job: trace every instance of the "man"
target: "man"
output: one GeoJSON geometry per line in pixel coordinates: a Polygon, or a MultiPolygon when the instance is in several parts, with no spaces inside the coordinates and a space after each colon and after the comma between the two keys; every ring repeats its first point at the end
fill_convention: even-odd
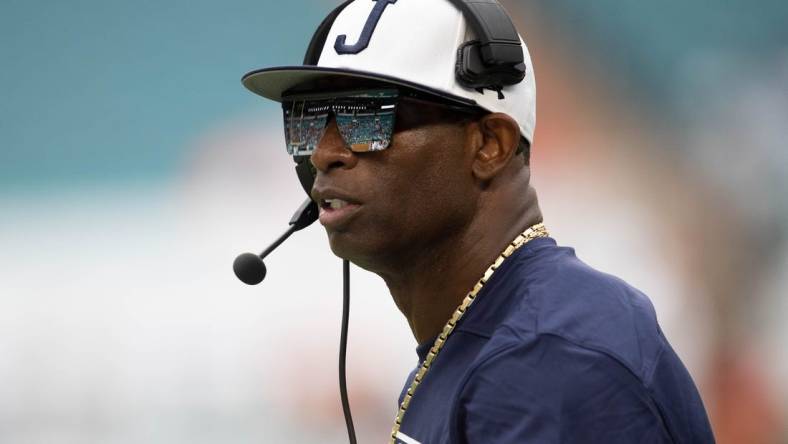
{"type": "Polygon", "coordinates": [[[287,149],[299,164],[299,177],[319,207],[332,252],[383,278],[418,342],[419,363],[404,387],[390,442],[415,443],[575,443],[714,442],[703,405],[691,378],[659,329],[652,305],[645,296],[619,279],[593,270],[548,236],[530,179],[529,155],[535,124],[535,80],[527,49],[502,8],[493,0],[470,3],[458,0],[359,0],[345,2],[318,28],[307,55],[306,66],[265,69],[246,74],[243,84],[256,93],[283,103],[287,149]]]}

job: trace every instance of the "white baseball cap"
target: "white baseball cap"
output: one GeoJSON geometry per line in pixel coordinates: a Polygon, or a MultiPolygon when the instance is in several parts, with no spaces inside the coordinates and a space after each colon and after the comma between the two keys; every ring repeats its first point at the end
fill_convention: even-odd
{"type": "Polygon", "coordinates": [[[274,67],[253,71],[244,75],[242,81],[245,87],[258,95],[280,102],[283,94],[295,87],[328,77],[375,80],[420,91],[464,104],[478,106],[488,111],[506,113],[517,121],[523,137],[532,143],[535,126],[535,81],[532,63],[526,45],[520,35],[525,65],[525,77],[520,83],[502,88],[502,99],[496,91],[467,88],[459,83],[456,74],[458,49],[465,43],[476,39],[476,35],[461,11],[449,0],[355,0],[342,9],[331,26],[316,65],[274,67]]]}

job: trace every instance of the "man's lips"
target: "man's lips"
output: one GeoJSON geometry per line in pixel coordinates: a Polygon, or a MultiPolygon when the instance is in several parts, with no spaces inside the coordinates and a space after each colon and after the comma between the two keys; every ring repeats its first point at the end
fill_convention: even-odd
{"type": "Polygon", "coordinates": [[[319,187],[314,187],[311,194],[313,199],[318,203],[319,209],[319,222],[327,228],[338,229],[349,220],[361,207],[361,203],[342,191],[336,189],[319,187]]]}
{"type": "Polygon", "coordinates": [[[325,203],[320,205],[319,212],[319,222],[326,227],[335,229],[340,227],[345,223],[360,209],[361,205],[351,203],[337,199],[333,199],[325,203]]]}

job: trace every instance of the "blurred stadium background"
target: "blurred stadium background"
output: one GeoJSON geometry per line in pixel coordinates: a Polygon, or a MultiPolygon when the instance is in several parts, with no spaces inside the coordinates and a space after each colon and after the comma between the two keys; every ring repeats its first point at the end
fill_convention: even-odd
{"type": "MultiPolygon", "coordinates": [[[[299,63],[312,31],[336,1],[118,1],[32,2],[4,0],[0,7],[0,339],[0,443],[174,443],[345,442],[335,371],[341,303],[341,262],[331,255],[318,224],[295,236],[267,261],[270,275],[260,287],[245,287],[234,278],[230,266],[237,252],[260,250],[282,231],[303,196],[283,147],[279,109],[242,89],[240,75],[257,67],[299,63]]],[[[579,256],[599,269],[619,275],[652,296],[664,330],[698,382],[720,443],[788,443],[788,129],[788,2],[772,0],[625,2],[609,0],[504,1],[525,37],[535,62],[539,101],[533,172],[547,221],[559,243],[576,247],[579,256]]],[[[401,384],[416,359],[414,341],[380,280],[354,268],[349,365],[351,401],[361,442],[380,442],[389,429],[401,384]]]]}

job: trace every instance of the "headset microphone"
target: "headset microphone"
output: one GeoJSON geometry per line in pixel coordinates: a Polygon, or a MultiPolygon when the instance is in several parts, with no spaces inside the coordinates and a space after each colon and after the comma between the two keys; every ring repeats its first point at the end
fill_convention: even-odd
{"type": "Polygon", "coordinates": [[[263,259],[286,240],[293,233],[307,227],[313,223],[318,219],[319,211],[316,203],[310,199],[307,199],[294,214],[289,223],[290,228],[268,248],[258,255],[253,253],[245,253],[238,256],[233,263],[233,269],[237,277],[243,282],[249,285],[257,285],[264,279],[267,271],[263,259]]]}

